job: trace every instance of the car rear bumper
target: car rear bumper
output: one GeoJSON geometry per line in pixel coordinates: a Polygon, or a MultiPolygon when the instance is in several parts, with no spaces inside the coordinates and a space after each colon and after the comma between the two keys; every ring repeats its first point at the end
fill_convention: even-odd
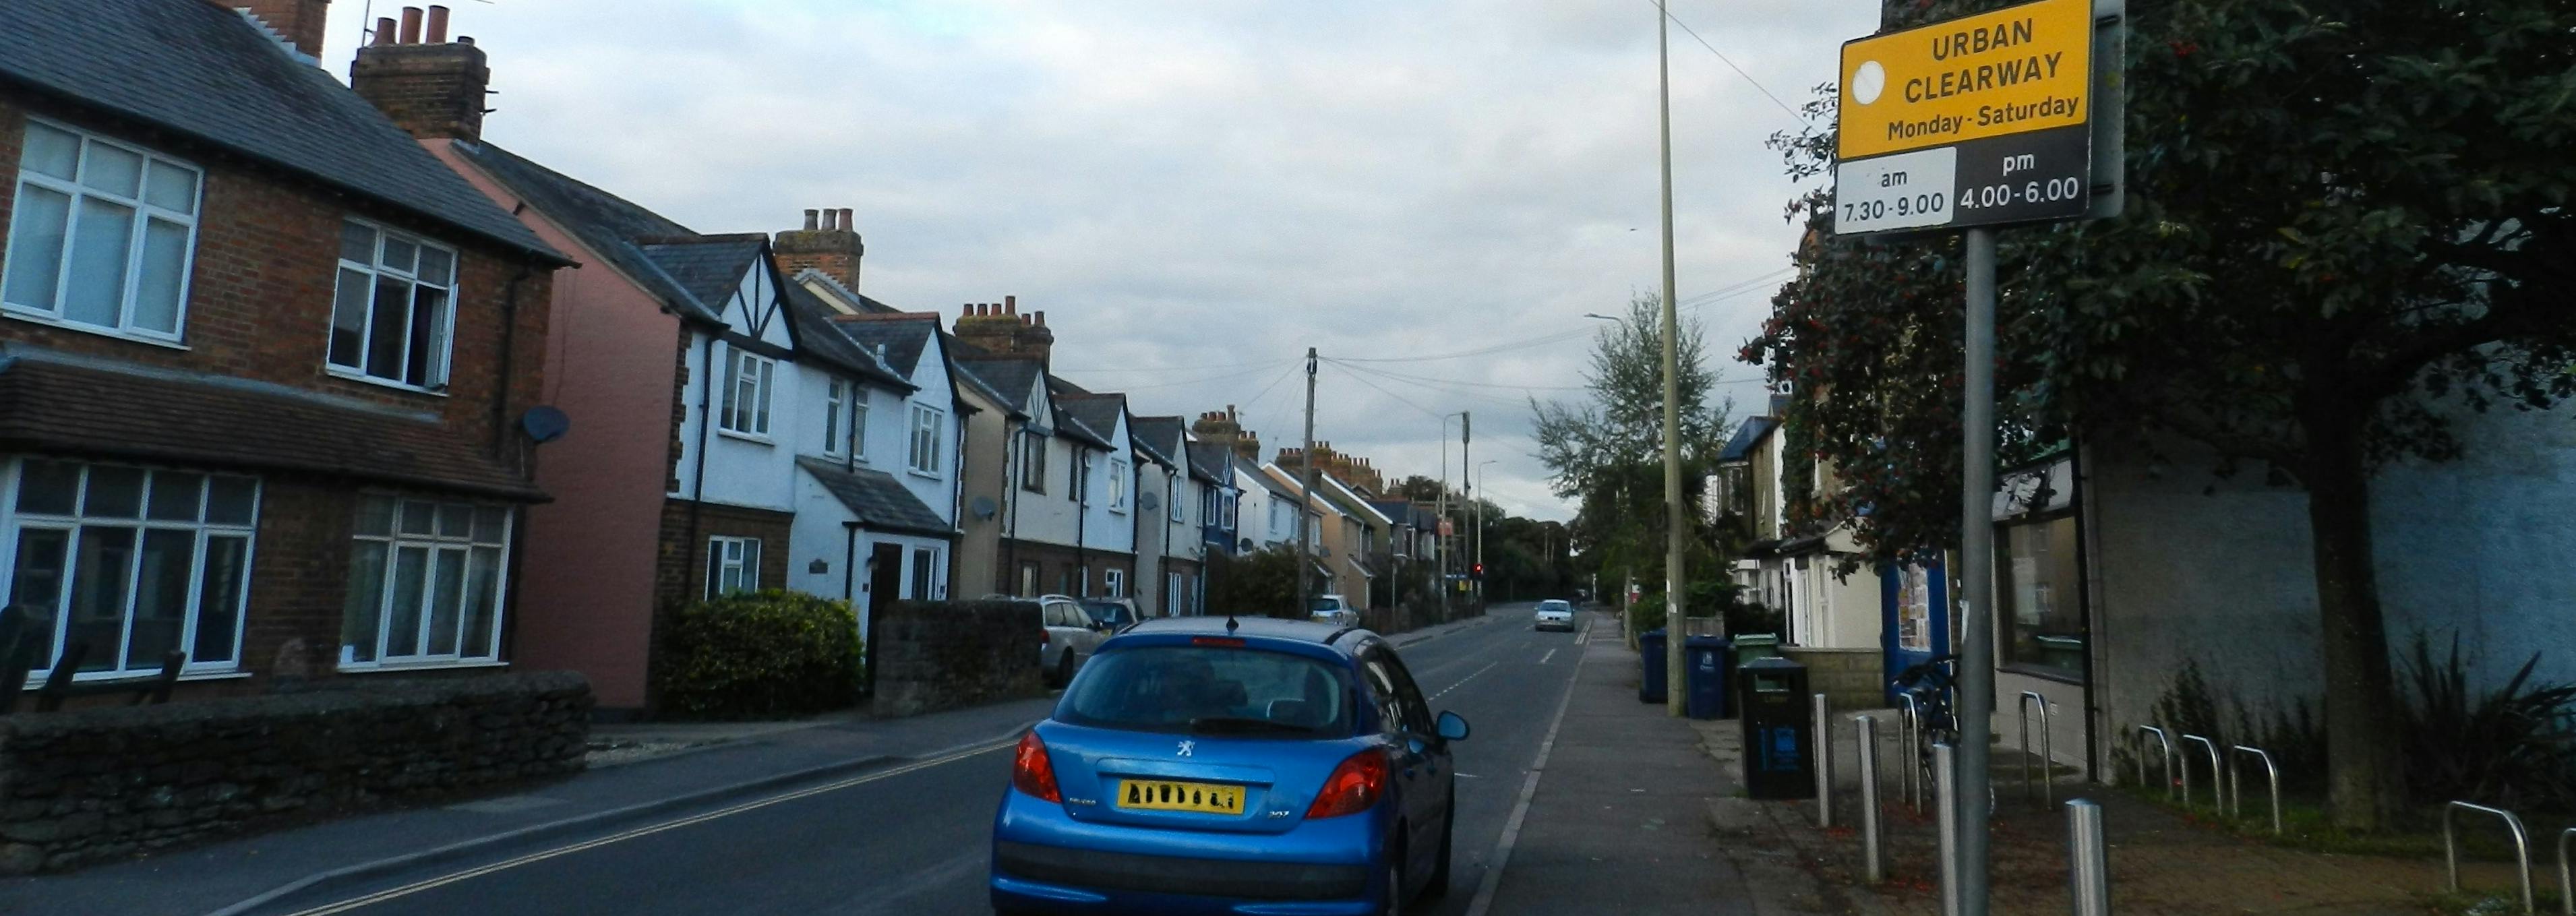
{"type": "Polygon", "coordinates": [[[1370,868],[1354,865],[1324,865],[1136,855],[1003,842],[996,844],[990,886],[996,908],[1083,913],[1230,913],[1267,916],[1319,916],[1372,913],[1379,894],[1370,868]]]}

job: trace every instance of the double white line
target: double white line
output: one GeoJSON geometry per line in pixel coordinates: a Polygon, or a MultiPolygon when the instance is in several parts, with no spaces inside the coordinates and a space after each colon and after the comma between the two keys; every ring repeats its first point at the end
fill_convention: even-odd
{"type": "Polygon", "coordinates": [[[291,916],[331,916],[482,876],[578,852],[693,825],[809,797],[908,774],[1013,747],[1019,739],[1017,735],[934,758],[704,813],[530,854],[298,912],[291,916]]]}

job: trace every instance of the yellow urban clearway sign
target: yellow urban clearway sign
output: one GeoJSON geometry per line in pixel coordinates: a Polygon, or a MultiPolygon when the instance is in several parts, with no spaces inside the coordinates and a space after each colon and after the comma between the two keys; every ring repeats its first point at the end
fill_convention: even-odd
{"type": "Polygon", "coordinates": [[[2089,117],[2090,55],[2093,39],[2092,0],[2041,0],[1988,13],[1846,42],[1842,47],[1838,156],[1846,160],[2085,123],[2089,117]]]}

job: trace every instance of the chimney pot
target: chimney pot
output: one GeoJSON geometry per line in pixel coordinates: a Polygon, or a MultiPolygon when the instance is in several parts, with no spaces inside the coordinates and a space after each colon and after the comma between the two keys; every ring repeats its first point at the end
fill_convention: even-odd
{"type": "Polygon", "coordinates": [[[838,210],[838,228],[845,231],[854,231],[854,208],[843,207],[838,210]]]}
{"type": "Polygon", "coordinates": [[[1034,313],[1035,318],[1034,322],[1036,326],[1044,327],[1046,323],[1045,318],[1046,314],[1044,310],[1039,310],[1034,313]]]}
{"type": "Polygon", "coordinates": [[[455,39],[455,43],[469,47],[475,45],[475,39],[470,36],[460,36],[455,39]]]}
{"type": "Polygon", "coordinates": [[[379,17],[376,21],[376,26],[370,44],[376,46],[389,46],[396,42],[398,25],[393,17],[379,17]]]}
{"type": "Polygon", "coordinates": [[[427,25],[426,44],[442,44],[447,43],[450,9],[442,5],[432,5],[427,8],[427,25]]]}
{"type": "Polygon", "coordinates": [[[421,40],[423,21],[423,10],[418,7],[403,7],[401,15],[399,43],[407,45],[419,44],[421,40]]]}
{"type": "Polygon", "coordinates": [[[1005,312],[1009,314],[1016,314],[1016,295],[1006,295],[1004,303],[1005,312]]]}
{"type": "Polygon", "coordinates": [[[804,210],[804,229],[808,231],[818,230],[819,226],[819,210],[810,208],[804,210]]]}

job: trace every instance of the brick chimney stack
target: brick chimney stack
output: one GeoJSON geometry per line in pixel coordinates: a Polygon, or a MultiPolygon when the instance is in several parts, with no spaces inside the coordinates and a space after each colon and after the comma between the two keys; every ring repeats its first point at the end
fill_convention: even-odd
{"type": "Polygon", "coordinates": [[[426,35],[422,8],[404,7],[399,31],[390,27],[392,19],[379,19],[371,43],[359,49],[351,68],[351,88],[385,114],[397,125],[420,139],[449,138],[471,141],[479,139],[491,75],[485,53],[468,38],[448,39],[449,10],[441,5],[426,8],[426,35]]]}
{"type": "Polygon", "coordinates": [[[323,49],[329,0],[213,0],[217,5],[230,9],[245,9],[264,26],[276,32],[302,54],[318,58],[323,49]]]}
{"type": "Polygon", "coordinates": [[[1256,433],[1243,429],[1235,405],[1228,405],[1223,412],[1212,411],[1203,413],[1191,424],[1191,433],[1201,441],[1223,446],[1245,460],[1259,461],[1260,441],[1256,433]]]}
{"type": "Polygon", "coordinates": [[[811,268],[822,272],[853,293],[859,293],[864,245],[853,224],[854,208],[821,208],[804,210],[804,228],[779,232],[774,239],[773,249],[779,270],[791,279],[804,269],[811,268]]]}
{"type": "Polygon", "coordinates": [[[959,339],[999,356],[1036,359],[1043,366],[1049,364],[1054,335],[1046,325],[1043,310],[1025,315],[1017,312],[1015,295],[1005,297],[1002,303],[968,303],[964,307],[952,330],[959,339]]]}

